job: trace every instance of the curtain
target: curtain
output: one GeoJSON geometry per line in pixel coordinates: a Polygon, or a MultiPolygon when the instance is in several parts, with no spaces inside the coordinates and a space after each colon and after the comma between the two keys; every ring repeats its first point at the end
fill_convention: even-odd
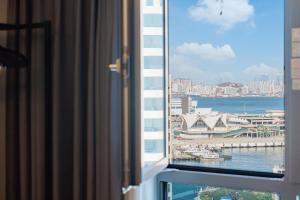
{"type": "MultiPolygon", "coordinates": [[[[50,1],[30,0],[0,0],[0,10],[8,10],[0,14],[1,23],[32,23],[50,20],[52,31],[52,111],[51,132],[46,130],[46,118],[45,91],[44,38],[44,33],[40,30],[32,31],[30,55],[31,62],[30,70],[0,70],[0,199],[15,200],[41,200],[45,199],[62,200],[98,200],[121,199],[121,155],[120,142],[121,138],[120,129],[120,98],[119,75],[112,75],[108,68],[109,63],[113,63],[118,53],[118,43],[119,5],[119,0],[54,0],[50,1]]],[[[21,31],[18,36],[15,31],[10,31],[5,36],[0,35],[1,44],[5,44],[12,49],[17,49],[24,54],[28,54],[26,31],[21,31]]]]}

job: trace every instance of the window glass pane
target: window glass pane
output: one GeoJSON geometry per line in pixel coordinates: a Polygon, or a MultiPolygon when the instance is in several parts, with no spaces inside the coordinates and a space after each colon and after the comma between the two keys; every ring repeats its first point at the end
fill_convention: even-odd
{"type": "Polygon", "coordinates": [[[146,140],[145,143],[145,152],[148,153],[160,153],[164,151],[164,141],[160,140],[146,140]]]}
{"type": "Polygon", "coordinates": [[[154,0],[146,0],[146,6],[153,6],[154,5],[154,1],[153,3],[154,0]]]}
{"type": "Polygon", "coordinates": [[[147,110],[163,110],[164,108],[164,102],[162,98],[145,98],[144,105],[144,109],[147,110]]]}
{"type": "Polygon", "coordinates": [[[164,78],[162,77],[145,77],[144,80],[144,89],[147,90],[163,90],[164,88],[164,78]]]}
{"type": "Polygon", "coordinates": [[[144,127],[144,131],[147,132],[158,132],[156,131],[160,132],[164,130],[164,121],[161,119],[145,119],[144,124],[145,122],[144,127]]]}
{"type": "Polygon", "coordinates": [[[280,195],[278,194],[265,192],[261,192],[242,189],[235,189],[215,187],[198,185],[179,184],[175,183],[169,183],[170,191],[172,191],[168,193],[168,199],[173,200],[280,200],[280,195]]]}
{"type": "Polygon", "coordinates": [[[163,0],[159,0],[160,6],[163,6],[163,0]]]}
{"type": "Polygon", "coordinates": [[[147,27],[162,27],[163,23],[163,19],[161,14],[145,14],[144,17],[144,26],[147,27]]]}
{"type": "Polygon", "coordinates": [[[164,36],[164,11],[163,6],[160,0],[151,0],[153,1],[144,0],[144,6],[142,9],[141,23],[142,31],[142,40],[141,44],[142,50],[142,63],[142,99],[142,118],[143,123],[142,132],[142,142],[144,153],[142,156],[142,167],[149,167],[159,161],[166,157],[165,145],[166,135],[166,111],[165,99],[166,95],[165,84],[164,39],[163,34],[164,36]]]}
{"type": "Polygon", "coordinates": [[[271,0],[260,1],[250,0],[207,1],[203,0],[196,1],[190,0],[171,0],[169,4],[169,34],[171,93],[170,107],[171,111],[171,151],[172,163],[187,165],[279,173],[284,173],[285,169],[284,162],[284,144],[285,127],[284,94],[284,0],[275,1],[271,0]]]}
{"type": "Polygon", "coordinates": [[[165,59],[161,56],[144,56],[144,68],[147,69],[163,69],[164,64],[164,60],[162,59],[165,59]]]}
{"type": "Polygon", "coordinates": [[[144,48],[163,48],[163,37],[160,35],[148,35],[144,36],[144,48]]]}

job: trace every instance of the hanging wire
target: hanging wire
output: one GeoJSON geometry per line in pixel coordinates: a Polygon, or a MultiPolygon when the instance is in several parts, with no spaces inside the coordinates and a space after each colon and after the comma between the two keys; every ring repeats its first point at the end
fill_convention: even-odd
{"type": "Polygon", "coordinates": [[[215,1],[220,2],[220,8],[219,12],[220,10],[219,14],[222,15],[223,15],[223,4],[224,4],[223,0],[217,0],[215,1]]]}
{"type": "Polygon", "coordinates": [[[220,6],[220,15],[224,14],[223,13],[223,0],[219,0],[221,1],[220,6]]]}

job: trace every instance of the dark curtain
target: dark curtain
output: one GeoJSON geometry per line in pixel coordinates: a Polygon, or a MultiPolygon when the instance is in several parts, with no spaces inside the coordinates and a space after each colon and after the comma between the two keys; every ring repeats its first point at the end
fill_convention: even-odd
{"type": "Polygon", "coordinates": [[[15,200],[41,200],[45,199],[62,200],[104,200],[121,199],[120,114],[120,100],[119,74],[112,75],[108,68],[118,55],[118,44],[119,4],[118,0],[54,0],[50,1],[32,0],[0,0],[0,10],[7,10],[0,14],[1,23],[32,23],[50,20],[52,29],[52,112],[51,131],[46,132],[46,119],[45,91],[44,38],[44,33],[40,30],[35,30],[30,33],[32,41],[28,42],[28,32],[22,30],[18,35],[14,30],[0,35],[1,43],[12,49],[16,49],[26,55],[30,55],[31,64],[29,70],[10,70],[0,69],[0,199],[15,200]],[[31,47],[27,53],[29,43],[31,47]]]}

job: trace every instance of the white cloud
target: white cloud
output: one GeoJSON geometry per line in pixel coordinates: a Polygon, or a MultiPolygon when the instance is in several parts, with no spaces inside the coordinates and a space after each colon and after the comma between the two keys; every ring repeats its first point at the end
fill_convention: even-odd
{"type": "Polygon", "coordinates": [[[196,82],[216,83],[221,80],[220,76],[222,72],[222,80],[224,79],[228,80],[233,79],[231,73],[219,71],[218,73],[212,72],[211,73],[212,69],[208,69],[208,66],[215,65],[219,66],[220,62],[218,61],[226,61],[235,58],[235,54],[230,45],[214,46],[208,43],[204,44],[196,43],[184,43],[176,48],[174,53],[170,57],[170,71],[171,75],[175,78],[187,78],[191,79],[196,82]]]}
{"type": "Polygon", "coordinates": [[[253,20],[249,21],[254,14],[255,10],[253,6],[249,2],[249,0],[198,0],[197,5],[190,7],[188,11],[190,15],[194,20],[199,21],[203,21],[215,25],[219,27],[219,31],[222,32],[232,28],[235,25],[239,23],[248,22],[254,24],[253,20]]]}
{"type": "Polygon", "coordinates": [[[199,43],[184,43],[176,48],[176,54],[178,54],[197,57],[198,59],[213,60],[225,60],[235,58],[235,54],[233,50],[230,45],[226,44],[222,46],[215,46],[215,48],[212,44],[208,43],[201,44],[199,43]]]}
{"type": "Polygon", "coordinates": [[[203,79],[204,75],[204,73],[201,69],[201,62],[194,59],[188,56],[179,54],[175,54],[170,56],[170,72],[173,77],[178,78],[188,78],[194,80],[196,80],[203,79]]]}
{"type": "Polygon", "coordinates": [[[274,67],[269,66],[263,63],[262,63],[258,65],[253,65],[247,68],[243,71],[243,73],[245,76],[246,77],[254,79],[259,79],[264,78],[273,79],[273,80],[277,78],[282,75],[282,71],[281,73],[280,70],[274,67]]]}
{"type": "Polygon", "coordinates": [[[234,79],[233,73],[220,70],[217,73],[210,70],[208,71],[203,69],[203,68],[206,64],[204,63],[200,60],[196,60],[192,57],[191,57],[184,55],[176,54],[171,56],[170,57],[170,73],[173,79],[174,78],[185,78],[193,80],[193,82],[198,83],[212,84],[216,84],[231,81],[235,80],[234,79]]]}

